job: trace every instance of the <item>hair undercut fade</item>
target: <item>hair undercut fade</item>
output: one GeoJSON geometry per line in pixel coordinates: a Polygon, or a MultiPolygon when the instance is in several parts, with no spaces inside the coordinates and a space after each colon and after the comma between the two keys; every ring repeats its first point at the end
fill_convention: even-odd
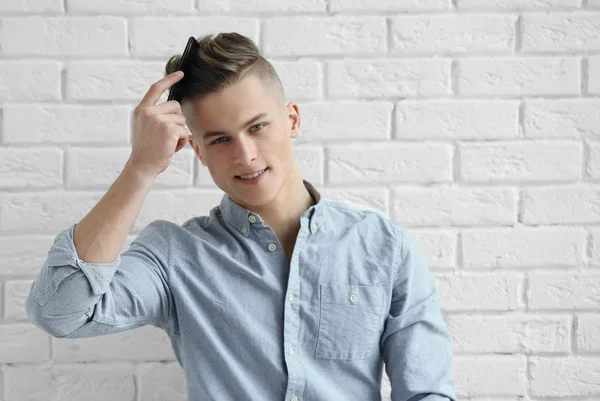
{"type": "MultiPolygon", "coordinates": [[[[285,97],[284,88],[274,68],[261,54],[255,43],[250,38],[234,32],[229,33],[218,33],[214,39],[212,33],[197,39],[200,49],[198,54],[192,56],[186,69],[187,73],[181,81],[182,104],[185,99],[193,100],[208,94],[217,92],[236,83],[249,74],[254,75],[261,79],[268,90],[274,91],[283,101],[285,97]]],[[[168,61],[165,68],[165,75],[170,74],[178,70],[182,55],[174,55],[168,61]]]]}

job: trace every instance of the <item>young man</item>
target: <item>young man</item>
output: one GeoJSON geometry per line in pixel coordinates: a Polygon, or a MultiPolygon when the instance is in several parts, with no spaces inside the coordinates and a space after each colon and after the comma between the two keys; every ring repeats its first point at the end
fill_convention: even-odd
{"type": "MultiPolygon", "coordinates": [[[[286,101],[278,76],[250,39],[232,32],[199,40],[201,51],[184,80],[185,91],[181,105],[176,100],[155,105],[162,93],[181,78],[171,74],[154,84],[135,111],[132,153],[124,170],[95,208],[80,222],[59,233],[27,300],[28,317],[39,327],[58,338],[80,338],[119,332],[150,324],[163,329],[171,338],[175,356],[185,371],[189,400],[380,401],[383,364],[392,384],[392,401],[455,400],[452,372],[452,342],[440,311],[438,292],[425,262],[404,229],[380,213],[328,200],[300,175],[291,140],[299,135],[300,115],[297,103],[286,101]],[[173,155],[188,142],[225,194],[219,206],[212,209],[209,216],[193,217],[181,225],[158,219],[147,226],[124,253],[119,253],[155,177],[167,168],[173,155]]],[[[172,72],[179,59],[171,58],[166,73],[172,72]]]]}

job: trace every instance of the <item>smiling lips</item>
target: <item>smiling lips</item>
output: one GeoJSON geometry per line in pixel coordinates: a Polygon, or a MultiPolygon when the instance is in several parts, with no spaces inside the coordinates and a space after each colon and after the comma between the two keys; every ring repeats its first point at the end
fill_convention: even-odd
{"type": "Polygon", "coordinates": [[[257,171],[253,173],[246,175],[240,175],[235,177],[239,177],[243,179],[251,179],[256,177],[263,173],[266,169],[265,167],[265,169],[257,171]]]}

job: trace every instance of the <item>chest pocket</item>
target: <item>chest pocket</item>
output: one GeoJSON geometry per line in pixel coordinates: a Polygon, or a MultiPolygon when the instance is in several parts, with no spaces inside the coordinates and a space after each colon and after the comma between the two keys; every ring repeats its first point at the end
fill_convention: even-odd
{"type": "Polygon", "coordinates": [[[382,330],[382,313],[383,289],[381,285],[351,285],[330,283],[320,285],[320,316],[315,358],[326,359],[343,359],[348,360],[369,358],[379,352],[379,340],[382,330]]]}

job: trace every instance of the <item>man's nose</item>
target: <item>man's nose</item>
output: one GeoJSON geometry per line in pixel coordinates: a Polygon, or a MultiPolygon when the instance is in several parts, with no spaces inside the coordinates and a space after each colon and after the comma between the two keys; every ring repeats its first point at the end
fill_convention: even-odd
{"type": "Polygon", "coordinates": [[[256,147],[254,141],[244,135],[240,135],[236,140],[234,153],[235,162],[244,165],[250,165],[252,161],[256,158],[256,147]]]}

